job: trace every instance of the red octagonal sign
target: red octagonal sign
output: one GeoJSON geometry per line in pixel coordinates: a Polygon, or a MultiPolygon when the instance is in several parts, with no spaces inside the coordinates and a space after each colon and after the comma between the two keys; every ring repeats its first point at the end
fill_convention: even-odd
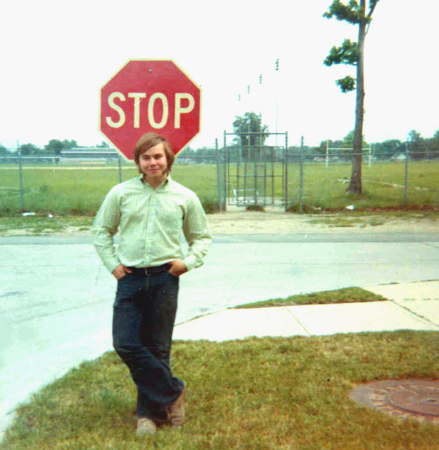
{"type": "Polygon", "coordinates": [[[131,60],[101,89],[101,99],[100,130],[126,158],[133,159],[132,152],[138,140],[143,134],[153,131],[165,137],[170,142],[175,155],[200,132],[201,90],[172,60],[131,60]]]}

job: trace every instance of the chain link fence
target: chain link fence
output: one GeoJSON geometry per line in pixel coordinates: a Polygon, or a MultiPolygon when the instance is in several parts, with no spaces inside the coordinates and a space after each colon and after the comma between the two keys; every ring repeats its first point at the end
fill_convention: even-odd
{"type": "MultiPolygon", "coordinates": [[[[350,182],[352,167],[352,150],[342,150],[327,154],[302,147],[285,149],[285,162],[281,161],[279,149],[263,146],[257,149],[246,149],[246,157],[242,159],[241,150],[236,147],[219,146],[218,140],[215,147],[201,155],[197,152],[183,152],[176,158],[172,172],[172,178],[197,193],[208,213],[257,205],[264,207],[276,208],[280,211],[312,212],[351,209],[395,208],[407,206],[426,207],[439,207],[439,155],[407,151],[397,154],[384,154],[374,155],[365,151],[362,160],[362,195],[346,193],[350,182]]],[[[0,156],[0,210],[1,214],[23,212],[94,213],[111,187],[139,174],[135,164],[118,156],[103,158],[90,157],[68,158],[53,155],[39,156],[9,156],[0,156]]]]}
{"type": "MultiPolygon", "coordinates": [[[[117,154],[105,157],[67,157],[50,155],[42,156],[20,156],[14,155],[0,156],[0,213],[30,212],[93,213],[99,208],[106,194],[115,185],[138,175],[138,169],[133,161],[128,161],[117,154]]],[[[175,179],[196,192],[208,212],[214,212],[218,209],[217,160],[215,149],[211,149],[210,154],[201,156],[193,155],[188,156],[183,154],[176,158],[171,175],[175,179]]]]}
{"type": "Polygon", "coordinates": [[[362,194],[347,193],[352,174],[352,160],[354,153],[350,150],[337,151],[329,154],[305,151],[304,147],[288,152],[288,161],[289,183],[288,189],[290,201],[287,209],[300,212],[309,212],[326,210],[355,209],[370,209],[393,208],[410,206],[425,207],[439,207],[439,157],[432,155],[427,159],[424,152],[410,152],[406,146],[404,153],[380,154],[375,156],[368,151],[363,153],[361,170],[362,194]]]}

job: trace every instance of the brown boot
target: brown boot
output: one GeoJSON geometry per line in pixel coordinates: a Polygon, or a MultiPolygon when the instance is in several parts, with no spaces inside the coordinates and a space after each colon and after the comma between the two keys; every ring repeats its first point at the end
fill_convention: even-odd
{"type": "Polygon", "coordinates": [[[185,421],[185,408],[184,406],[186,390],[186,383],[184,383],[183,391],[173,404],[170,405],[167,410],[168,416],[172,427],[176,427],[183,426],[185,421]]]}
{"type": "Polygon", "coordinates": [[[139,418],[137,424],[137,433],[136,431],[137,436],[151,435],[155,433],[157,429],[157,427],[154,421],[148,418],[139,418]]]}

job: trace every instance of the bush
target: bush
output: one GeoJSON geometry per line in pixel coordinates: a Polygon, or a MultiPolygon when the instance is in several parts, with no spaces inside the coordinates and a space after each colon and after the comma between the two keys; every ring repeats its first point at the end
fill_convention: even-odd
{"type": "Polygon", "coordinates": [[[217,213],[219,212],[219,208],[217,199],[211,198],[200,198],[200,200],[206,214],[217,213]]]}

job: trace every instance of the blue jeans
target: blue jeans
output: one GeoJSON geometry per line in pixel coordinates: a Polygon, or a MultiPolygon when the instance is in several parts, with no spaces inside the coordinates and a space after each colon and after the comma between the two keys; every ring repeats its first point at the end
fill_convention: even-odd
{"type": "Polygon", "coordinates": [[[146,417],[157,421],[166,420],[166,407],[175,401],[183,391],[183,382],[177,378],[173,377],[170,366],[170,354],[172,342],[172,336],[177,308],[179,278],[172,275],[166,269],[161,272],[147,275],[138,271],[128,274],[118,281],[113,320],[113,345],[116,351],[130,370],[132,378],[138,388],[137,417],[146,417]]]}

